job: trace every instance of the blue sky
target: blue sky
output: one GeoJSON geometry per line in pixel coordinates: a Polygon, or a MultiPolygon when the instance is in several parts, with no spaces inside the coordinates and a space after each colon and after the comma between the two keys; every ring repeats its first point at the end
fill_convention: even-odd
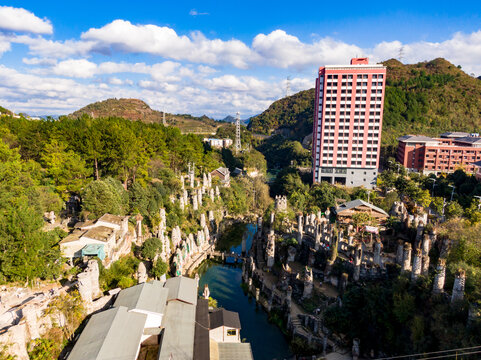
{"type": "Polygon", "coordinates": [[[240,111],[243,117],[260,113],[273,101],[285,95],[286,77],[290,76],[292,93],[313,87],[317,67],[325,64],[347,63],[352,56],[369,56],[373,62],[398,56],[403,48],[403,62],[409,63],[443,57],[462,67],[467,73],[481,75],[481,2],[405,1],[392,5],[385,1],[354,2],[284,1],[140,1],[85,1],[81,2],[35,1],[7,1],[0,4],[0,105],[31,114],[66,114],[91,102],[113,97],[140,97],[155,109],[176,113],[206,114],[218,118],[240,111]]]}

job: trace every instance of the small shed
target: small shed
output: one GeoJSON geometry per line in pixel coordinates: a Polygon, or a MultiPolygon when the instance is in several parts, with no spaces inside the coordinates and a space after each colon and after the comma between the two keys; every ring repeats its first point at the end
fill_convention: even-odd
{"type": "Polygon", "coordinates": [[[333,211],[337,216],[339,220],[349,222],[354,214],[359,213],[368,213],[375,218],[381,222],[385,221],[389,216],[384,210],[374,205],[360,199],[357,199],[340,205],[333,211]]]}

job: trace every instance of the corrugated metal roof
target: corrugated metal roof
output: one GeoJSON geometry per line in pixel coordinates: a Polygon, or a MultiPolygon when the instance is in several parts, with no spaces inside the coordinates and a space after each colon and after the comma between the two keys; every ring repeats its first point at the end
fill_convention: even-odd
{"type": "Polygon", "coordinates": [[[196,321],[195,326],[194,351],[194,359],[199,360],[210,360],[210,351],[209,328],[209,317],[208,300],[203,298],[199,298],[197,302],[195,320],[196,321]]]}
{"type": "Polygon", "coordinates": [[[197,304],[197,280],[181,276],[170,278],[165,282],[165,288],[169,288],[168,301],[174,300],[178,300],[195,305],[197,304]]]}
{"type": "Polygon", "coordinates": [[[370,208],[387,216],[389,215],[382,209],[371,204],[360,199],[357,199],[352,201],[342,204],[336,208],[336,213],[339,214],[345,211],[355,208],[359,206],[365,206],[370,208]]]}
{"type": "Polygon", "coordinates": [[[210,313],[209,318],[210,325],[210,329],[214,329],[221,326],[225,326],[238,329],[241,329],[241,325],[238,313],[230,311],[223,309],[219,309],[210,313]]]}
{"type": "Polygon", "coordinates": [[[253,357],[251,347],[249,343],[218,343],[219,360],[253,360],[253,357]]]}
{"type": "Polygon", "coordinates": [[[144,325],[147,317],[146,315],[128,311],[127,307],[115,307],[92,316],[86,326],[68,357],[68,360],[109,360],[114,359],[131,360],[136,360],[137,352],[139,348],[144,325]]]}
{"type": "Polygon", "coordinates": [[[189,303],[174,300],[168,303],[163,320],[163,326],[165,327],[161,341],[158,360],[190,360],[194,359],[194,347],[195,325],[195,314],[196,306],[189,303]]]}
{"type": "Polygon", "coordinates": [[[169,289],[164,288],[162,282],[158,281],[154,281],[141,284],[122,290],[119,294],[113,306],[124,306],[131,310],[142,310],[155,313],[162,314],[165,312],[166,303],[169,291],[169,289]]]}

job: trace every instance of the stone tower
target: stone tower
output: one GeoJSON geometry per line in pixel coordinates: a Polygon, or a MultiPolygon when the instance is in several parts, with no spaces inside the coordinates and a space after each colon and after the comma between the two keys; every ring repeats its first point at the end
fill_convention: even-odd
{"type": "Polygon", "coordinates": [[[459,269],[456,273],[453,288],[451,300],[451,304],[458,300],[463,300],[464,296],[465,284],[465,271],[461,269],[459,269]]]}
{"type": "Polygon", "coordinates": [[[446,260],[442,258],[439,258],[433,283],[433,293],[440,293],[444,291],[445,277],[446,264],[446,260]]]}

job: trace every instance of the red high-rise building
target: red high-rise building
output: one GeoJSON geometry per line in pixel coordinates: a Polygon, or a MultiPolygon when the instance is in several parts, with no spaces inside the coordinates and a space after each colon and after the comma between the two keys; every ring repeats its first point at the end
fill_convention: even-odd
{"type": "Polygon", "coordinates": [[[319,69],[319,75],[316,81],[316,91],[314,116],[312,153],[313,159],[313,182],[327,181],[331,183],[340,183],[349,186],[364,186],[368,188],[375,186],[378,172],[380,142],[382,123],[386,68],[381,64],[369,64],[368,58],[353,58],[350,65],[328,65],[319,69]]]}

